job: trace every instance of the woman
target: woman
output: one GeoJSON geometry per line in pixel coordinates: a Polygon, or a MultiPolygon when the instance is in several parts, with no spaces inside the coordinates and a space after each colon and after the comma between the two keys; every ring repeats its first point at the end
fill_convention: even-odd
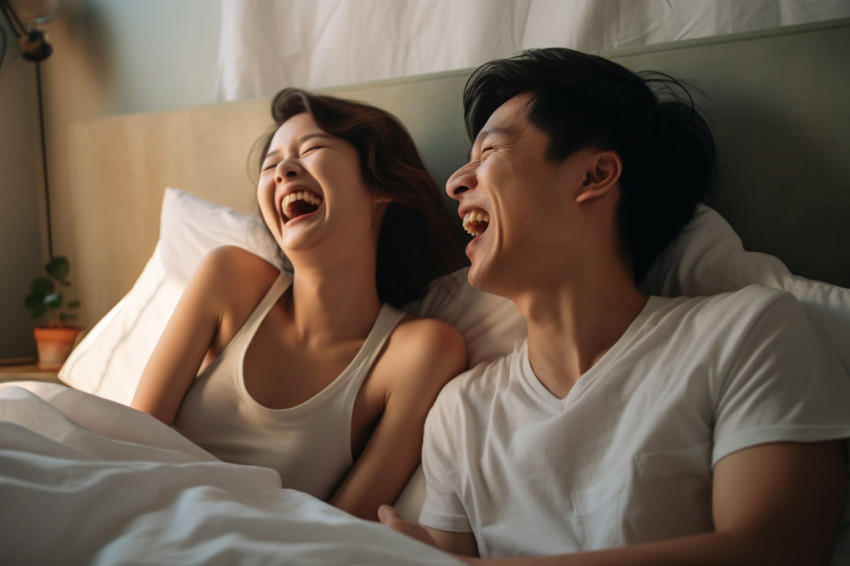
{"type": "Polygon", "coordinates": [[[224,460],[271,467],[279,471],[284,486],[310,493],[362,518],[376,519],[378,505],[394,501],[419,462],[424,419],[441,386],[465,368],[465,347],[458,331],[435,319],[415,318],[395,309],[423,295],[430,279],[461,267],[465,261],[451,233],[437,187],[426,171],[406,130],[393,116],[375,107],[286,88],[271,103],[277,129],[268,136],[262,152],[257,197],[264,221],[293,267],[292,276],[239,247],[222,247],[210,253],[191,280],[142,375],[131,406],[150,413],[224,460]]]}

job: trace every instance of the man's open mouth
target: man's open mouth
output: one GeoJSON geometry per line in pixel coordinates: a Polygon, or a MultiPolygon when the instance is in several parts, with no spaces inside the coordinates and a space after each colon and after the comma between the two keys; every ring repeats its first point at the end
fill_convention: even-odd
{"type": "Polygon", "coordinates": [[[286,195],[282,201],[281,206],[281,212],[284,218],[284,223],[298,217],[309,214],[317,210],[322,203],[322,197],[315,193],[305,190],[301,190],[286,195]]]}
{"type": "Polygon", "coordinates": [[[480,210],[467,211],[463,218],[463,227],[466,232],[473,236],[478,236],[485,232],[490,222],[490,217],[487,212],[480,210]]]}

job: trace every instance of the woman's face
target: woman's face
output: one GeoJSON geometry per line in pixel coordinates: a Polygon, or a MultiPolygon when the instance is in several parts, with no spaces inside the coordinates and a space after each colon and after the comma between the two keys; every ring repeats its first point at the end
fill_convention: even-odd
{"type": "Polygon", "coordinates": [[[301,113],[292,117],[280,126],[274,135],[262,164],[257,193],[260,209],[267,225],[283,250],[291,259],[300,252],[331,244],[337,247],[377,242],[377,222],[380,199],[371,193],[362,178],[357,151],[349,142],[333,136],[320,129],[310,113],[301,113]]]}

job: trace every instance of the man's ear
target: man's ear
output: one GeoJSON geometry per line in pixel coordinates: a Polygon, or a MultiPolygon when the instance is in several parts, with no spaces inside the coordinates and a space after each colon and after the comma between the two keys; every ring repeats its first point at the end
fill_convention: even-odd
{"type": "Polygon", "coordinates": [[[619,155],[615,151],[606,150],[604,151],[595,151],[589,154],[585,160],[586,166],[585,176],[575,201],[580,203],[606,194],[618,184],[622,171],[622,163],[619,155]]]}

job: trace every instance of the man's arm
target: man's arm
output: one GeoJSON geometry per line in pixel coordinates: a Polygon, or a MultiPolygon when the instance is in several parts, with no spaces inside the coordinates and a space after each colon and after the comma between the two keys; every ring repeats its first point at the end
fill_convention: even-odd
{"type": "MultiPolygon", "coordinates": [[[[662,566],[699,564],[710,565],[742,564],[788,566],[827,564],[831,556],[844,504],[845,480],[843,452],[840,441],[817,443],[774,443],[751,447],[731,454],[720,460],[714,468],[713,501],[714,532],[619,548],[556,556],[484,560],[464,559],[470,563],[496,563],[506,566],[588,566],[662,566]]],[[[402,532],[407,531],[389,524],[402,532]]]]}

